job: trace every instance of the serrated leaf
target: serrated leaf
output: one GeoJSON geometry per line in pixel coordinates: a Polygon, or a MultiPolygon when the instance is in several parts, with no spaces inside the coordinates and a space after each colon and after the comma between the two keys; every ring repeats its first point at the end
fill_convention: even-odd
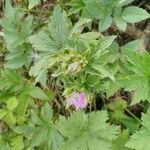
{"type": "Polygon", "coordinates": [[[34,35],[29,38],[30,42],[34,48],[38,51],[43,52],[54,52],[58,50],[58,46],[57,45],[50,37],[50,35],[48,35],[48,33],[41,31],[39,33],[34,35]]]}
{"type": "Polygon", "coordinates": [[[88,23],[92,20],[84,18],[81,18],[73,27],[71,30],[70,35],[69,33],[69,37],[71,37],[75,34],[80,34],[82,31],[84,27],[83,25],[88,23]]]}
{"type": "Polygon", "coordinates": [[[20,124],[23,120],[24,122],[24,118],[26,113],[27,108],[30,98],[28,94],[29,93],[28,88],[29,87],[24,87],[23,92],[22,90],[20,94],[19,92],[18,99],[18,105],[16,109],[17,122],[18,121],[20,124]]]}
{"type": "Polygon", "coordinates": [[[17,107],[18,103],[17,99],[14,97],[10,98],[7,102],[7,108],[10,112],[11,111],[15,108],[17,107]]]}
{"type": "Polygon", "coordinates": [[[47,102],[42,108],[39,117],[34,111],[32,114],[32,121],[36,126],[33,131],[33,137],[31,141],[31,148],[37,146],[41,145],[46,143],[48,145],[49,149],[54,150],[58,150],[58,146],[63,142],[63,139],[59,132],[57,131],[56,126],[53,122],[53,115],[52,117],[53,112],[51,108],[47,102]]]}
{"type": "Polygon", "coordinates": [[[93,65],[92,68],[99,72],[99,74],[102,78],[106,78],[107,77],[111,79],[113,82],[115,79],[115,78],[111,72],[104,67],[99,65],[93,65]]]}
{"type": "Polygon", "coordinates": [[[149,102],[150,98],[150,89],[149,78],[150,72],[149,67],[150,69],[150,64],[148,63],[150,60],[150,55],[146,52],[142,54],[138,53],[134,51],[126,50],[125,57],[126,55],[127,61],[130,63],[126,63],[126,66],[128,70],[132,70],[133,74],[132,72],[131,75],[126,75],[126,76],[119,79],[120,85],[125,88],[126,91],[134,91],[132,103],[133,104],[140,102],[142,99],[143,101],[148,100],[149,102]]]}
{"type": "Polygon", "coordinates": [[[123,10],[122,17],[126,22],[130,23],[134,23],[139,22],[143,20],[148,19],[150,16],[150,14],[143,9],[135,6],[132,6],[128,7],[123,10]]]}
{"type": "Polygon", "coordinates": [[[42,89],[38,87],[32,87],[32,88],[29,94],[31,97],[36,98],[40,100],[48,100],[49,98],[48,97],[42,89]]]}
{"type": "Polygon", "coordinates": [[[112,119],[119,120],[124,119],[122,118],[126,118],[126,115],[124,114],[124,110],[127,106],[127,102],[120,98],[116,98],[114,101],[108,104],[108,108],[113,111],[110,115],[111,115],[112,119]]]}
{"type": "Polygon", "coordinates": [[[128,147],[132,149],[139,150],[149,150],[150,144],[150,137],[149,139],[150,131],[150,122],[149,124],[150,116],[150,111],[149,109],[147,113],[142,115],[142,121],[143,127],[140,127],[142,128],[138,131],[137,131],[131,135],[130,139],[129,140],[126,145],[128,147]]]}
{"type": "Polygon", "coordinates": [[[95,57],[99,58],[103,51],[109,47],[110,45],[111,47],[112,42],[115,40],[116,36],[111,36],[109,37],[101,37],[99,40],[98,44],[98,48],[96,49],[98,49],[95,55],[95,57]]]}
{"type": "Polygon", "coordinates": [[[3,120],[9,125],[14,125],[16,122],[16,118],[15,118],[13,113],[12,112],[8,112],[7,115],[4,116],[3,120]]]}
{"type": "Polygon", "coordinates": [[[65,12],[62,12],[62,11],[59,5],[56,5],[54,8],[53,14],[50,18],[51,22],[50,20],[49,26],[49,30],[51,34],[51,35],[56,43],[59,49],[64,48],[66,45],[67,40],[66,42],[69,33],[68,28],[67,16],[65,12]]]}
{"type": "Polygon", "coordinates": [[[84,150],[97,150],[100,148],[98,147],[103,147],[107,150],[111,149],[111,141],[116,138],[116,136],[118,132],[118,127],[114,126],[110,126],[110,125],[106,123],[106,121],[108,118],[107,113],[106,111],[94,112],[87,115],[82,111],[76,111],[78,112],[74,112],[67,120],[64,118],[60,118],[60,120],[58,128],[61,133],[68,139],[62,146],[60,146],[59,150],[64,150],[66,147],[66,150],[73,150],[77,149],[84,150]],[[82,147],[80,147],[80,146],[82,142],[82,147]],[[109,136],[106,135],[110,134],[109,135],[109,136]]]}
{"type": "Polygon", "coordinates": [[[19,73],[18,74],[15,70],[3,69],[5,70],[1,70],[0,79],[0,90],[1,90],[5,91],[10,90],[14,92],[16,92],[16,89],[17,89],[17,91],[18,93],[21,89],[21,86],[20,86],[20,89],[17,88],[18,86],[19,88],[19,84],[20,85],[24,84],[22,83],[22,79],[19,73]]]}
{"type": "Polygon", "coordinates": [[[8,112],[6,110],[0,109],[0,119],[2,119],[8,112]]]}
{"type": "Polygon", "coordinates": [[[130,148],[125,147],[125,145],[129,138],[129,131],[127,130],[123,130],[119,135],[113,142],[112,146],[112,150],[130,150],[130,148]]]}
{"type": "Polygon", "coordinates": [[[12,138],[10,143],[12,150],[23,150],[25,145],[24,146],[23,140],[23,136],[19,135],[21,136],[17,136],[13,138],[12,138]]]}

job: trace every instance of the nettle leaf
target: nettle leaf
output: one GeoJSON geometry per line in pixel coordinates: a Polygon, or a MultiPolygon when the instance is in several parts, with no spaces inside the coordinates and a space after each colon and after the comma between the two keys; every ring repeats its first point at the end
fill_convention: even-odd
{"type": "Polygon", "coordinates": [[[132,149],[139,150],[149,150],[150,144],[150,137],[149,139],[150,133],[150,122],[149,124],[150,118],[150,110],[149,108],[147,113],[142,115],[142,125],[143,125],[139,131],[137,131],[131,135],[130,139],[129,140],[126,145],[128,147],[132,149]]]}
{"type": "Polygon", "coordinates": [[[150,14],[143,9],[135,6],[132,6],[125,8],[122,13],[122,17],[126,22],[130,23],[134,23],[139,22],[143,20],[148,19],[150,16],[150,14]]]}
{"type": "Polygon", "coordinates": [[[150,99],[150,77],[149,79],[150,73],[150,69],[149,71],[150,65],[149,63],[150,59],[150,55],[146,52],[142,54],[132,51],[126,51],[126,56],[128,62],[130,62],[126,64],[126,68],[127,66],[128,70],[132,70],[134,72],[130,75],[128,75],[119,79],[119,81],[122,87],[124,87],[126,91],[134,91],[134,95],[132,103],[133,104],[140,102],[142,99],[143,101],[145,100],[149,101],[150,99]]]}
{"type": "Polygon", "coordinates": [[[73,150],[77,149],[82,150],[99,150],[100,146],[101,147],[106,150],[107,150],[111,149],[112,145],[112,140],[114,140],[117,136],[119,129],[117,126],[112,126],[106,122],[108,119],[107,111],[93,112],[87,115],[82,111],[76,111],[67,119],[66,119],[62,117],[60,119],[58,127],[59,131],[68,139],[64,144],[59,147],[59,150],[73,150]]]}

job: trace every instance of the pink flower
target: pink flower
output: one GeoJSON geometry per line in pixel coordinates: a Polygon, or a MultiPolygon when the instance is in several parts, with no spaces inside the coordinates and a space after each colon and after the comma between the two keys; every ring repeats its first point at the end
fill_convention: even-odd
{"type": "Polygon", "coordinates": [[[67,105],[70,105],[68,106],[72,105],[77,109],[81,109],[86,107],[87,106],[87,102],[86,95],[84,92],[78,93],[80,92],[74,92],[67,100],[67,105]]]}

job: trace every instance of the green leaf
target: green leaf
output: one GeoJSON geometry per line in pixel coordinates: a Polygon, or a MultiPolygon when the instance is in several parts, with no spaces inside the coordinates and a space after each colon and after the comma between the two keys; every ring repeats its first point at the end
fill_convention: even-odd
{"type": "Polygon", "coordinates": [[[116,98],[114,101],[108,104],[108,108],[113,112],[110,113],[111,119],[116,119],[114,120],[119,121],[127,117],[126,116],[124,113],[124,110],[127,106],[127,102],[120,98],[116,98]]]}
{"type": "Polygon", "coordinates": [[[112,42],[115,40],[116,36],[112,36],[108,37],[101,37],[98,42],[98,48],[96,49],[98,49],[95,55],[95,57],[99,58],[103,51],[107,49],[107,48],[111,46],[112,42]]]}
{"type": "Polygon", "coordinates": [[[63,138],[62,137],[59,133],[56,128],[57,124],[56,126],[53,122],[53,112],[51,108],[47,102],[42,108],[39,116],[34,112],[31,114],[35,116],[32,116],[32,123],[33,123],[37,126],[35,127],[31,127],[34,129],[32,135],[33,133],[33,137],[31,141],[31,147],[40,146],[38,145],[44,144],[46,143],[49,148],[49,149],[54,150],[58,150],[58,146],[63,142],[63,138]]]}
{"type": "Polygon", "coordinates": [[[114,101],[108,104],[108,108],[111,110],[110,115],[110,119],[113,123],[122,124],[128,128],[131,133],[135,132],[139,127],[140,125],[138,121],[134,118],[132,118],[128,116],[125,114],[125,110],[127,110],[127,102],[121,98],[117,97],[119,98],[115,98],[114,101]]]}
{"type": "Polygon", "coordinates": [[[19,56],[12,59],[6,62],[4,66],[5,66],[5,68],[13,69],[17,69],[21,67],[26,63],[27,59],[26,55],[21,55],[23,56],[19,56]]]}
{"type": "Polygon", "coordinates": [[[138,53],[134,51],[126,50],[125,55],[127,59],[128,62],[125,65],[129,71],[130,69],[131,71],[130,75],[125,75],[125,76],[120,78],[119,81],[121,86],[125,88],[126,91],[134,91],[133,96],[132,104],[134,104],[140,102],[142,99],[143,101],[148,100],[149,102],[150,98],[150,86],[149,82],[150,78],[149,79],[150,73],[150,69],[149,71],[150,65],[148,62],[150,61],[150,55],[146,52],[142,54],[138,53]]]}
{"type": "Polygon", "coordinates": [[[38,87],[32,87],[32,88],[29,94],[30,94],[31,97],[36,98],[40,100],[48,100],[49,98],[48,97],[42,89],[38,87]]]}
{"type": "Polygon", "coordinates": [[[59,48],[60,49],[64,48],[66,45],[67,40],[68,36],[69,33],[68,28],[67,16],[65,12],[62,12],[62,11],[59,5],[56,5],[54,9],[53,14],[50,18],[51,22],[50,20],[49,26],[49,30],[51,34],[51,35],[59,48]]]}
{"type": "Polygon", "coordinates": [[[4,116],[3,120],[9,125],[14,125],[16,122],[16,118],[15,118],[13,113],[11,111],[9,112],[4,116]]]}
{"type": "Polygon", "coordinates": [[[17,121],[20,123],[25,120],[24,118],[26,113],[27,107],[30,99],[29,95],[29,91],[28,86],[25,86],[23,90],[22,92],[21,90],[21,94],[20,92],[17,99],[18,99],[18,105],[16,109],[16,113],[17,121]]]}
{"type": "Polygon", "coordinates": [[[0,109],[0,119],[2,119],[8,112],[6,110],[0,109]]]}
{"type": "Polygon", "coordinates": [[[113,142],[112,146],[112,150],[131,150],[129,148],[125,147],[125,145],[129,138],[129,131],[127,130],[123,130],[119,135],[113,142]]]}
{"type": "Polygon", "coordinates": [[[131,134],[132,133],[133,133],[139,129],[140,125],[139,121],[138,121],[135,119],[127,116],[127,117],[121,120],[121,123],[125,126],[127,127],[125,128],[128,128],[131,134]]]}
{"type": "Polygon", "coordinates": [[[34,35],[29,38],[30,42],[34,48],[38,51],[43,52],[54,52],[58,50],[58,48],[57,44],[53,41],[48,33],[41,31],[40,32],[34,35]]]}
{"type": "Polygon", "coordinates": [[[132,100],[132,104],[134,104],[140,102],[142,99],[143,101],[148,100],[149,102],[150,98],[150,92],[149,79],[148,79],[145,77],[137,75],[132,76],[126,77],[125,77],[121,79],[120,77],[120,81],[119,81],[124,88],[125,86],[125,91],[134,91],[133,97],[134,96],[132,100]]]}
{"type": "Polygon", "coordinates": [[[148,19],[150,16],[150,14],[143,9],[135,6],[130,6],[132,7],[128,7],[123,10],[122,17],[126,22],[130,23],[134,23],[139,22],[143,20],[148,19]]]}
{"type": "Polygon", "coordinates": [[[142,40],[138,40],[140,39],[129,42],[122,47],[121,48],[123,52],[127,50],[136,51],[138,52],[143,45],[144,41],[142,40]]]}
{"type": "Polygon", "coordinates": [[[45,123],[46,122],[53,117],[53,111],[51,107],[50,107],[48,103],[47,103],[42,107],[41,112],[41,116],[43,119],[44,121],[45,119],[45,123]]]}
{"type": "Polygon", "coordinates": [[[139,150],[149,150],[150,144],[150,137],[149,139],[150,131],[150,111],[149,109],[147,113],[142,115],[142,123],[143,127],[140,127],[142,128],[138,131],[137,131],[132,135],[131,136],[129,140],[126,145],[128,147],[132,149],[139,150]]]}
{"type": "Polygon", "coordinates": [[[100,33],[98,32],[89,32],[81,34],[80,35],[80,39],[83,40],[88,41],[88,39],[91,43],[91,40],[95,40],[100,37],[100,33]]]}
{"type": "Polygon", "coordinates": [[[58,127],[60,132],[68,139],[62,146],[60,146],[59,150],[73,150],[77,149],[84,150],[99,150],[100,147],[102,147],[106,150],[110,150],[112,141],[113,140],[115,139],[117,134],[118,134],[118,127],[116,126],[112,126],[105,122],[108,120],[107,111],[93,112],[88,115],[84,114],[84,112],[82,111],[75,111],[68,119],[62,118],[64,117],[60,118],[59,125],[58,127]],[[81,146],[82,144],[82,148],[81,146]]]}
{"type": "Polygon", "coordinates": [[[99,72],[99,75],[103,78],[109,77],[113,82],[115,79],[115,78],[110,71],[105,68],[105,67],[98,65],[93,65],[92,68],[99,72]]]}
{"type": "Polygon", "coordinates": [[[83,1],[84,0],[72,0],[68,3],[71,7],[68,14],[69,15],[77,13],[83,8],[84,8],[85,4],[83,1]]]}
{"type": "Polygon", "coordinates": [[[14,10],[11,4],[11,0],[6,0],[5,3],[5,12],[4,10],[6,17],[8,17],[9,18],[14,16],[14,10]]]}
{"type": "Polygon", "coordinates": [[[28,42],[28,39],[32,31],[32,27],[33,17],[34,16],[30,15],[24,19],[22,23],[22,29],[20,34],[22,35],[20,37],[23,39],[27,39],[26,42],[28,42]]]}
{"type": "Polygon", "coordinates": [[[135,0],[120,0],[118,4],[117,3],[117,7],[122,7],[129,4],[133,2],[135,0]]]}
{"type": "Polygon", "coordinates": [[[14,97],[13,97],[9,99],[7,103],[7,108],[10,112],[11,111],[17,107],[18,103],[17,99],[14,97]]]}
{"type": "Polygon", "coordinates": [[[114,9],[113,18],[115,24],[120,30],[125,31],[127,26],[127,24],[123,19],[121,15],[122,13],[122,8],[117,7],[114,9]]]}
{"type": "Polygon", "coordinates": [[[9,90],[15,92],[19,92],[22,88],[23,82],[22,84],[22,79],[20,75],[17,71],[13,70],[5,69],[3,70],[1,70],[0,79],[0,90],[6,91],[9,90]],[[19,90],[18,88],[19,86],[19,90]]]}
{"type": "Polygon", "coordinates": [[[73,26],[73,29],[72,27],[71,31],[69,35],[69,37],[71,37],[75,34],[80,34],[84,28],[84,25],[90,22],[91,20],[90,19],[82,18],[73,26]]]}
{"type": "Polygon", "coordinates": [[[52,65],[56,62],[50,59],[52,58],[48,55],[49,56],[46,56],[45,55],[35,63],[34,66],[32,66],[29,72],[29,75],[32,76],[36,77],[35,82],[35,83],[39,82],[43,84],[41,85],[46,85],[47,77],[47,70],[51,65],[54,66],[52,65]]]}
{"type": "Polygon", "coordinates": [[[31,9],[33,8],[40,3],[40,0],[30,0],[29,3],[28,8],[31,9]]]}
{"type": "Polygon", "coordinates": [[[105,31],[111,26],[112,22],[112,17],[110,16],[109,16],[102,18],[99,22],[99,27],[98,28],[100,32],[104,32],[105,31]]]}
{"type": "Polygon", "coordinates": [[[12,138],[10,143],[12,150],[23,150],[25,145],[24,144],[23,140],[23,136],[19,135],[20,136],[17,136],[13,138],[12,138]]]}
{"type": "Polygon", "coordinates": [[[125,31],[127,27],[127,23],[120,17],[115,17],[113,18],[116,26],[123,31],[125,31]]]}
{"type": "Polygon", "coordinates": [[[116,82],[111,82],[107,90],[106,91],[107,98],[108,98],[112,96],[120,89],[120,85],[116,82]]]}

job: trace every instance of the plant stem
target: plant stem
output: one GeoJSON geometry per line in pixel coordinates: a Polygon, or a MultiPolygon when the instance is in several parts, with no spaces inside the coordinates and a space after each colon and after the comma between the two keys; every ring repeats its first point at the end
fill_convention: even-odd
{"type": "Polygon", "coordinates": [[[125,111],[128,113],[135,119],[142,125],[142,121],[135,115],[129,110],[130,109],[125,108],[125,111]]]}

